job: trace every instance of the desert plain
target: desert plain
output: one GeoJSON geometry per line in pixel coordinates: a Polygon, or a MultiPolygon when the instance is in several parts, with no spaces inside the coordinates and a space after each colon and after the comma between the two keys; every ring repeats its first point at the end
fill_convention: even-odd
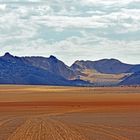
{"type": "Polygon", "coordinates": [[[140,140],[140,87],[66,87],[44,86],[22,86],[2,85],[0,88],[0,140],[140,140]]]}

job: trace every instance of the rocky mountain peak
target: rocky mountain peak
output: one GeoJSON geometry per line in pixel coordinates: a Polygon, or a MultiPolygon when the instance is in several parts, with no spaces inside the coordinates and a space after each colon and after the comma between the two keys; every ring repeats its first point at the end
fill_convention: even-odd
{"type": "Polygon", "coordinates": [[[8,52],[6,52],[3,57],[9,58],[14,56],[12,55],[8,52]]]}

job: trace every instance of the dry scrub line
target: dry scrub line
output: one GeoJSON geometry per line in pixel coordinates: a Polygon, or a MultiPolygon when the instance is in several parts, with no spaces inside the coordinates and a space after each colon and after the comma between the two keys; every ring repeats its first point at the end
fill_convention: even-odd
{"type": "MultiPolygon", "coordinates": [[[[94,125],[94,129],[98,129],[101,130],[102,132],[98,132],[97,130],[96,132],[101,133],[112,137],[118,140],[123,139],[123,140],[130,140],[129,139],[123,136],[119,135],[118,134],[116,135],[117,134],[106,130],[103,128],[102,129],[103,125],[100,125],[100,126],[98,125],[100,128],[98,128],[96,127],[97,125],[94,125]],[[96,128],[95,127],[96,127],[96,128]]],[[[66,113],[75,113],[70,111],[70,112],[67,112],[63,114],[66,114],[66,113]]],[[[61,121],[56,121],[60,123],[61,122],[61,124],[63,124],[64,125],[64,123],[61,122],[61,121]]],[[[75,125],[74,127],[76,127],[75,125]]],[[[66,122],[65,125],[66,125],[66,122]]],[[[62,126],[60,125],[60,126],[62,126]]],[[[93,125],[91,127],[93,126],[93,125]]],[[[59,114],[58,115],[59,115],[59,114]]],[[[52,119],[51,119],[52,120],[52,119]]],[[[53,120],[54,121],[54,120],[53,120]]],[[[105,127],[105,126],[104,127],[105,127]]],[[[88,128],[89,129],[89,128],[88,128]]],[[[95,131],[95,130],[94,130],[95,131]]],[[[139,132],[140,133],[140,132],[139,132]]]]}
{"type": "Polygon", "coordinates": [[[49,120],[53,123],[55,124],[53,125],[56,125],[57,130],[61,130],[64,131],[65,135],[69,135],[68,138],[69,136],[72,140],[74,138],[74,140],[75,140],[75,138],[81,140],[85,140],[85,138],[81,133],[77,132],[76,132],[70,127],[64,123],[63,123],[60,121],[52,119],[49,120]]]}
{"type": "MultiPolygon", "coordinates": [[[[42,130],[42,126],[46,128],[45,131],[49,132],[51,139],[49,140],[52,140],[53,137],[53,140],[57,140],[55,139],[61,140],[65,140],[68,138],[64,138],[61,134],[60,132],[56,131],[56,127],[54,125],[50,120],[46,119],[46,121],[45,121],[40,118],[31,118],[27,120],[25,124],[18,128],[15,132],[8,140],[42,140],[41,137],[42,130]],[[45,122],[47,121],[47,126],[45,122]]],[[[45,140],[45,138],[48,139],[48,136],[47,136],[43,139],[45,140]]]]}
{"type": "Polygon", "coordinates": [[[121,131],[133,132],[138,133],[140,134],[140,131],[130,129],[130,128],[117,127],[113,127],[108,125],[97,125],[104,128],[115,129],[121,131]]]}
{"type": "MultiPolygon", "coordinates": [[[[29,140],[27,139],[32,140],[33,139],[34,140],[34,135],[38,134],[34,132],[37,132],[35,131],[36,129],[35,130],[36,126],[35,119],[33,119],[29,120],[30,123],[26,126],[26,130],[24,134],[23,135],[23,139],[21,140],[29,140]],[[33,137],[33,138],[32,139],[32,137],[33,137]]],[[[37,135],[36,137],[38,137],[37,135]]],[[[37,126],[38,128],[38,125],[37,126]]]]}
{"type": "Polygon", "coordinates": [[[117,140],[130,140],[120,135],[117,135],[114,133],[109,132],[111,131],[107,131],[103,129],[99,128],[94,128],[94,131],[93,128],[91,128],[81,125],[79,126],[73,125],[73,132],[75,128],[75,132],[76,131],[80,133],[80,131],[84,132],[85,130],[90,131],[94,132],[92,131],[96,132],[94,133],[105,135],[113,138],[117,140]],[[95,130],[96,129],[98,130],[95,130]]]}
{"type": "MultiPolygon", "coordinates": [[[[55,140],[56,138],[54,134],[49,132],[53,132],[52,125],[47,122],[48,123],[44,122],[43,123],[44,127],[46,131],[47,132],[48,132],[48,137],[51,137],[52,140],[55,140]],[[47,124],[47,125],[46,126],[46,124],[47,124]],[[49,127],[46,127],[47,126],[49,127]],[[47,131],[47,130],[48,130],[49,131],[47,131]]],[[[59,137],[58,135],[57,139],[59,137]]]]}
{"type": "MultiPolygon", "coordinates": [[[[76,137],[78,134],[74,130],[68,127],[69,126],[59,121],[57,121],[51,118],[53,116],[58,115],[62,115],[62,113],[57,113],[49,115],[45,115],[47,116],[37,118],[38,117],[29,118],[23,125],[19,127],[13,135],[11,139],[10,138],[7,140],[24,140],[30,138],[30,140],[43,140],[39,138],[41,138],[42,128],[49,130],[52,138],[54,139],[52,140],[56,140],[56,138],[60,138],[57,140],[67,140],[67,137],[71,138],[71,140],[75,139],[75,133],[76,133],[76,137]],[[39,135],[36,134],[38,133],[35,133],[36,130],[40,130],[39,135]],[[63,132],[66,137],[62,135],[62,131],[63,132]],[[32,133],[30,132],[32,129],[32,133]],[[21,133],[21,135],[18,134],[21,133]]],[[[97,130],[91,130],[89,127],[90,131],[92,131],[96,132],[100,134],[104,134],[112,137],[118,140],[122,139],[124,140],[128,140],[128,139],[119,135],[119,136],[115,134],[115,135],[109,131],[105,130],[100,126],[102,128],[95,128],[95,126],[91,126],[92,128],[93,129],[97,129],[97,130]],[[103,131],[102,132],[98,131],[99,130],[103,131]]],[[[76,140],[77,140],[77,137],[76,138],[76,140]]],[[[45,136],[43,137],[45,138],[45,136]]],[[[47,139],[43,139],[45,140],[47,139]]]]}
{"type": "Polygon", "coordinates": [[[14,118],[16,117],[5,120],[2,124],[1,122],[0,129],[2,130],[1,133],[2,131],[1,135],[1,139],[5,139],[6,136],[8,140],[8,137],[15,131],[17,127],[23,123],[23,120],[20,118],[14,118]]]}
{"type": "Polygon", "coordinates": [[[2,125],[3,125],[8,122],[13,120],[14,118],[15,120],[15,116],[8,116],[5,118],[1,118],[0,121],[0,128],[1,126],[2,125]],[[9,117],[10,117],[10,118],[9,119],[9,117]]]}
{"type": "MultiPolygon", "coordinates": [[[[58,121],[53,120],[49,118],[45,119],[47,118],[42,118],[45,124],[43,125],[48,126],[49,126],[49,129],[51,129],[51,134],[54,140],[56,140],[57,137],[58,139],[59,140],[66,140],[70,139],[73,140],[73,136],[71,135],[70,134],[70,130],[68,130],[68,128],[61,125],[63,124],[59,124],[58,121]]],[[[76,138],[77,140],[77,137],[76,138]]]]}
{"type": "Polygon", "coordinates": [[[29,121],[31,120],[26,120],[25,123],[18,127],[14,133],[13,131],[13,134],[7,139],[10,140],[14,140],[12,139],[17,140],[21,140],[23,138],[24,134],[24,133],[28,133],[25,131],[29,130],[27,128],[28,124],[29,126],[31,122],[29,121]]]}
{"type": "Polygon", "coordinates": [[[109,125],[97,125],[86,123],[87,125],[94,126],[102,127],[102,128],[115,129],[119,131],[126,131],[138,133],[140,134],[140,131],[130,129],[130,128],[117,127],[113,127],[109,125]]]}
{"type": "Polygon", "coordinates": [[[0,127],[4,125],[8,122],[12,121],[14,119],[7,119],[1,122],[0,123],[0,127]]]}
{"type": "Polygon", "coordinates": [[[65,137],[60,134],[60,132],[58,132],[56,126],[55,128],[54,123],[53,125],[51,121],[50,123],[50,119],[49,121],[44,121],[44,123],[46,123],[49,127],[51,131],[50,130],[51,133],[50,133],[53,138],[53,140],[57,140],[55,139],[61,140],[65,140],[65,137]],[[52,132],[53,132],[54,133],[52,133],[52,132]]]}
{"type": "MultiPolygon", "coordinates": [[[[99,127],[98,128],[96,124],[95,126],[91,125],[93,126],[86,126],[87,127],[85,129],[96,132],[97,133],[106,135],[111,137],[117,140],[129,140],[129,139],[123,136],[117,134],[104,129],[105,128],[99,127]]],[[[82,126],[82,127],[86,127],[84,126],[82,126]]]]}
{"type": "MultiPolygon", "coordinates": [[[[41,128],[42,130],[42,127],[40,127],[39,129],[40,122],[42,126],[44,122],[39,121],[42,119],[40,117],[39,119],[36,117],[37,118],[33,117],[28,119],[26,121],[21,127],[17,128],[17,130],[13,133],[14,134],[10,136],[8,140],[14,140],[12,139],[17,140],[24,140],[30,137],[30,140],[39,140],[40,138],[40,136],[38,136],[38,132],[40,133],[41,131],[39,132],[38,130],[41,128]],[[37,133],[35,133],[36,131],[37,133]]],[[[54,130],[50,130],[52,126],[51,125],[47,127],[44,125],[45,129],[48,130],[48,128],[51,135],[51,131],[54,132],[52,131],[54,130]]],[[[53,138],[53,135],[52,136],[53,138]]]]}
{"type": "Polygon", "coordinates": [[[41,121],[40,126],[40,133],[41,135],[40,136],[41,140],[46,140],[47,139],[54,140],[54,138],[50,132],[51,132],[51,130],[49,124],[47,128],[45,124],[45,123],[42,119],[41,121]]]}

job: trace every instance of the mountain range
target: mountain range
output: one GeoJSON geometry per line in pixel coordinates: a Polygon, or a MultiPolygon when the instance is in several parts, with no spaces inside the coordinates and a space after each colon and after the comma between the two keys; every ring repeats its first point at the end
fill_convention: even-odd
{"type": "Polygon", "coordinates": [[[84,60],[79,61],[79,60],[74,62],[71,66],[67,66],[65,63],[58,59],[54,56],[51,55],[49,58],[36,56],[28,57],[20,57],[14,56],[7,52],[5,55],[1,56],[0,59],[0,84],[14,84],[35,85],[50,85],[71,86],[118,86],[123,85],[127,86],[132,85],[140,85],[140,64],[135,65],[122,63],[121,61],[114,59],[104,59],[96,61],[82,61],[84,60]]]}

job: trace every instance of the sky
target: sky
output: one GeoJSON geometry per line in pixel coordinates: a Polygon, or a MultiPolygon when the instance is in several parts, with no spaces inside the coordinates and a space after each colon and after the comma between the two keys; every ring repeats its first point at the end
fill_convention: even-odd
{"type": "Polygon", "coordinates": [[[106,58],[115,58],[127,63],[136,64],[140,64],[140,0],[0,0],[0,55],[2,55],[6,52],[9,52],[14,55],[19,56],[42,56],[49,57],[51,54],[62,60],[67,64],[70,65],[76,60],[96,60],[106,58]]]}

